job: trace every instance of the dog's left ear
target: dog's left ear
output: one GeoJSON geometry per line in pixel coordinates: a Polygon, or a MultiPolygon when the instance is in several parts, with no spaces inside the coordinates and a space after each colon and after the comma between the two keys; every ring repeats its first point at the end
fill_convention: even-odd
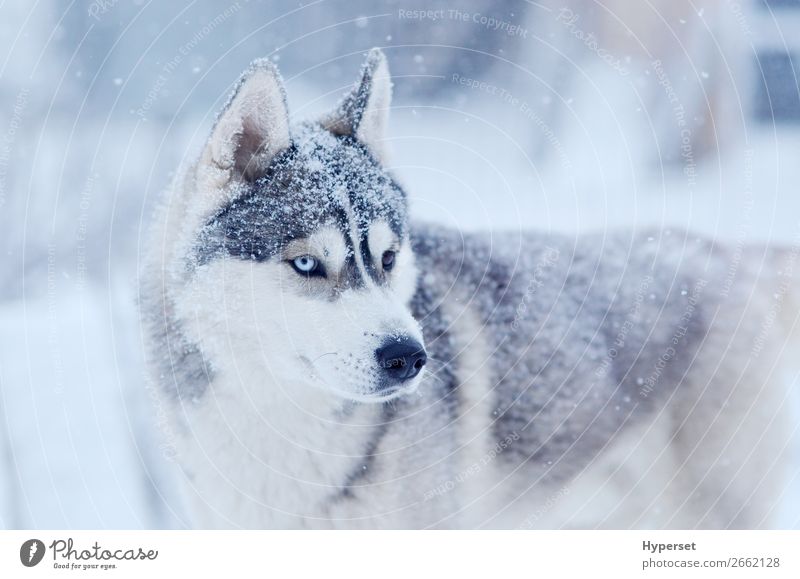
{"type": "Polygon", "coordinates": [[[386,148],[384,140],[391,100],[391,92],[392,86],[386,57],[380,49],[374,48],[369,53],[360,78],[353,89],[340,103],[335,110],[322,118],[322,125],[333,134],[353,136],[366,146],[382,161],[386,161],[386,148]]]}
{"type": "Polygon", "coordinates": [[[193,196],[186,204],[189,214],[183,218],[197,225],[230,200],[230,196],[239,193],[238,186],[259,179],[276,155],[290,146],[289,118],[283,84],[276,67],[266,59],[260,59],[253,62],[239,79],[226,105],[217,118],[197,163],[194,173],[193,196]]]}

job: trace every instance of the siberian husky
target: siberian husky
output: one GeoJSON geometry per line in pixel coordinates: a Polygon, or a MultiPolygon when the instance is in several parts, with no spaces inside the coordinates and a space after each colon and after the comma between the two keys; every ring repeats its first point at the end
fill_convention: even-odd
{"type": "Polygon", "coordinates": [[[679,230],[645,231],[573,236],[540,233],[472,234],[409,222],[406,192],[387,168],[386,128],[392,87],[385,57],[376,49],[369,54],[358,83],[334,111],[317,120],[290,126],[282,80],[271,62],[259,59],[244,73],[215,124],[198,160],[181,171],[157,216],[149,256],[142,270],[142,309],[151,347],[148,355],[196,526],[246,528],[747,528],[770,527],[781,495],[787,442],[784,361],[797,355],[789,340],[797,325],[794,274],[797,248],[725,246],[679,230]]]}

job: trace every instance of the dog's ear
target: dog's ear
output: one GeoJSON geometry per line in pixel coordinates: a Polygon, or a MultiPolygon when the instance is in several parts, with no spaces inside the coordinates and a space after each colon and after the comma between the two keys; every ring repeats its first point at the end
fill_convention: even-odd
{"type": "Polygon", "coordinates": [[[385,146],[384,139],[391,99],[392,85],[386,58],[380,49],[374,48],[369,53],[362,69],[361,77],[352,90],[340,103],[334,111],[322,118],[322,125],[333,134],[353,136],[368,147],[379,159],[385,160],[385,146]]]}
{"type": "Polygon", "coordinates": [[[261,175],[275,155],[290,146],[289,119],[284,88],[279,73],[274,65],[265,58],[253,62],[240,79],[232,95],[216,122],[203,154],[203,164],[222,171],[223,180],[252,180],[261,175]]]}

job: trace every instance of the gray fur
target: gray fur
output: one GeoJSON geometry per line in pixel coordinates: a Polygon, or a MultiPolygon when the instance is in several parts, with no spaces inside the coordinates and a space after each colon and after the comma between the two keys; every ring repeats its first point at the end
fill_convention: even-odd
{"type": "Polygon", "coordinates": [[[444,300],[451,286],[469,287],[470,303],[478,311],[492,348],[491,369],[496,416],[493,424],[496,442],[517,433],[521,439],[503,452],[502,460],[514,466],[523,465],[542,480],[566,481],[631,420],[644,420],[677,389],[704,337],[710,317],[704,310],[718,307],[713,296],[702,300],[688,324],[687,334],[675,347],[678,353],[669,360],[664,381],[650,396],[643,396],[641,381],[671,342],[691,296],[689,291],[706,272],[696,266],[711,259],[708,274],[725,267],[724,253],[712,252],[710,244],[684,232],[673,232],[667,237],[630,233],[588,236],[577,239],[553,235],[467,235],[434,227],[415,230],[415,250],[423,271],[436,272],[426,292],[430,301],[444,300]],[[621,345],[616,335],[628,316],[641,280],[653,277],[634,322],[621,345]],[[542,267],[547,253],[558,250],[559,260],[542,267]],[[533,275],[538,276],[533,294],[526,296],[533,275]],[[525,302],[524,313],[518,307],[525,302]]]}
{"type": "Polygon", "coordinates": [[[293,135],[292,146],[275,158],[263,176],[244,186],[242,191],[209,220],[202,229],[196,246],[198,254],[192,258],[192,265],[201,265],[222,254],[238,258],[262,261],[278,255],[288,241],[306,236],[326,224],[341,228],[346,224],[345,205],[352,207],[363,239],[365,225],[372,223],[378,217],[384,217],[399,237],[407,236],[407,211],[405,195],[401,188],[378,163],[364,146],[348,136],[334,136],[313,122],[298,128],[293,135]]]}

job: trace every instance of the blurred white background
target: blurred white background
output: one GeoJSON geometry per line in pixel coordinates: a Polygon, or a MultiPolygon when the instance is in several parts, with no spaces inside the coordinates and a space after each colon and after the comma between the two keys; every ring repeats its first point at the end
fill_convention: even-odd
{"type": "MultiPolygon", "coordinates": [[[[800,66],[800,3],[796,0],[657,0],[647,3],[613,0],[526,1],[278,0],[168,2],[99,0],[20,2],[0,3],[0,352],[0,528],[123,528],[184,527],[187,523],[174,483],[176,467],[160,442],[159,416],[146,385],[136,301],[137,269],[153,207],[180,162],[195,155],[238,73],[255,57],[272,57],[284,74],[294,119],[311,117],[330,107],[354,80],[367,48],[380,45],[388,56],[396,84],[391,126],[394,171],[409,190],[415,216],[470,229],[543,228],[573,232],[645,224],[685,226],[740,244],[752,239],[800,241],[800,93],[795,66],[800,66]]],[[[800,528],[800,451],[778,523],[800,528]]]]}

